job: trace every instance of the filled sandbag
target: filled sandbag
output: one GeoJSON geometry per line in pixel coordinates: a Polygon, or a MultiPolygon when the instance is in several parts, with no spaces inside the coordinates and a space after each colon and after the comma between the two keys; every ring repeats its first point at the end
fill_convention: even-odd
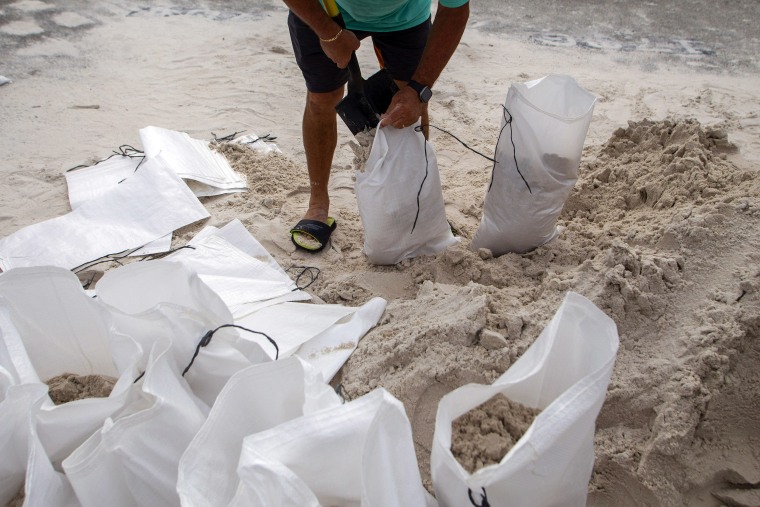
{"type": "Polygon", "coordinates": [[[375,507],[416,507],[435,504],[422,485],[412,438],[411,426],[401,402],[381,387],[370,393],[342,405],[314,412],[246,437],[243,443],[237,470],[240,483],[230,505],[241,506],[284,506],[331,505],[375,507]]]}
{"type": "Polygon", "coordinates": [[[524,253],[551,241],[559,234],[556,221],[577,179],[582,149],[591,119],[596,98],[584,89],[570,76],[550,75],[533,81],[511,84],[502,111],[501,129],[497,143],[492,176],[485,198],[482,220],[471,245],[472,249],[488,248],[496,256],[509,252],[524,253]]]}
{"type": "Polygon", "coordinates": [[[490,385],[468,384],[444,396],[438,405],[431,459],[432,481],[440,507],[457,507],[471,504],[496,506],[567,507],[582,507],[586,505],[588,487],[594,460],[594,440],[595,420],[604,401],[619,343],[616,324],[590,301],[578,294],[570,292],[550,322],[532,345],[505,373],[490,385]],[[498,394],[525,406],[541,410],[525,433],[496,464],[488,465],[469,473],[452,454],[452,422],[498,394]]]}
{"type": "Polygon", "coordinates": [[[252,434],[272,428],[284,422],[321,409],[340,405],[341,401],[335,391],[326,383],[318,372],[296,357],[291,357],[283,360],[251,366],[233,375],[220,394],[207,419],[180,459],[177,489],[184,507],[216,506],[227,505],[235,494],[239,481],[236,471],[244,438],[252,434]]]}
{"type": "Polygon", "coordinates": [[[43,384],[65,374],[84,376],[93,375],[115,379],[115,384],[107,397],[80,399],[57,405],[48,397],[41,404],[36,417],[38,422],[36,430],[50,460],[57,465],[102,425],[104,420],[127,404],[132,383],[139,373],[138,366],[144,350],[129,336],[116,329],[110,314],[100,302],[86,295],[76,275],[65,269],[49,266],[26,268],[16,268],[0,276],[0,307],[6,311],[0,317],[0,333],[9,352],[9,369],[13,371],[17,384],[43,384]]]}
{"type": "Polygon", "coordinates": [[[446,217],[437,162],[433,148],[422,133],[418,123],[414,126],[402,129],[388,128],[377,129],[369,157],[363,171],[356,174],[356,192],[359,210],[364,230],[364,251],[372,264],[391,265],[412,257],[437,253],[458,241],[453,235],[446,217]]]}

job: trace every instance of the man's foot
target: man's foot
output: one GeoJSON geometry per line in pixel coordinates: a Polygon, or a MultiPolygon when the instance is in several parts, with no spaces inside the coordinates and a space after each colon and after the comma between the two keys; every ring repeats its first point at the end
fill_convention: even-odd
{"type": "Polygon", "coordinates": [[[327,217],[325,222],[305,218],[298,222],[290,231],[292,241],[296,247],[315,253],[321,251],[327,244],[333,231],[334,231],[337,225],[335,221],[332,217],[327,217]]]}

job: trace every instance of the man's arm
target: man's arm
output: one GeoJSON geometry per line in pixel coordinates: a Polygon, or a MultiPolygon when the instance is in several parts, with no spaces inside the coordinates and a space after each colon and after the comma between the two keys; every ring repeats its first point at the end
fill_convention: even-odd
{"type": "Polygon", "coordinates": [[[354,34],[348,30],[341,30],[340,26],[327,14],[318,0],[283,0],[290,10],[310,27],[320,39],[321,46],[326,55],[342,69],[347,66],[353,52],[359,48],[360,43],[354,34]]]}
{"type": "MultiPolygon", "coordinates": [[[[465,29],[469,16],[469,2],[459,7],[453,8],[448,8],[439,4],[426,46],[419,65],[412,78],[416,81],[431,88],[440,75],[458,46],[465,29]]],[[[402,87],[394,97],[386,113],[383,117],[383,125],[390,125],[400,128],[413,124],[421,115],[423,106],[417,93],[409,87],[402,87]]]]}
{"type": "Polygon", "coordinates": [[[437,11],[421,61],[412,79],[431,88],[440,75],[458,46],[466,26],[469,15],[469,2],[457,8],[449,8],[439,5],[437,11]]]}

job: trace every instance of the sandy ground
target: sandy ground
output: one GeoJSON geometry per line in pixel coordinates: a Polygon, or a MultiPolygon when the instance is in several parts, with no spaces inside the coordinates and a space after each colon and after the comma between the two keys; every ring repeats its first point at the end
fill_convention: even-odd
{"type": "MultiPolygon", "coordinates": [[[[64,170],[106,157],[121,144],[139,145],[138,129],[152,124],[206,139],[239,131],[275,135],[283,156],[273,163],[240,167],[249,176],[250,192],[202,200],[213,217],[179,233],[174,244],[181,244],[203,225],[221,225],[238,217],[283,267],[308,264],[322,269],[312,293],[326,302],[357,305],[377,295],[390,301],[384,318],[365,338],[342,371],[339,379],[349,399],[382,385],[404,402],[412,421],[422,474],[429,482],[429,452],[437,401],[447,392],[468,382],[492,382],[534,341],[569,289],[584,294],[616,321],[622,341],[606,402],[597,421],[595,470],[590,485],[589,505],[760,505],[760,441],[756,395],[760,386],[758,230],[760,129],[756,32],[745,19],[756,19],[757,2],[708,9],[700,1],[692,11],[694,32],[664,30],[672,9],[644,3],[627,31],[618,29],[625,15],[607,25],[592,17],[593,3],[577,3],[562,23],[551,24],[539,6],[515,3],[509,15],[494,1],[475,7],[472,22],[456,55],[436,85],[430,120],[484,153],[492,153],[498,135],[501,107],[510,84],[553,73],[570,74],[598,98],[581,163],[580,178],[559,220],[565,231],[552,243],[525,255],[510,254],[494,259],[468,249],[481,217],[491,164],[439,131],[432,131],[448,218],[461,234],[461,243],[438,255],[408,260],[391,267],[371,266],[362,252],[363,232],[353,189],[355,167],[351,133],[341,126],[331,185],[333,213],[339,224],[330,249],[314,257],[294,251],[286,231],[303,214],[308,193],[300,130],[304,91],[285,27],[286,11],[279,2],[184,3],[72,2],[66,9],[34,0],[0,1],[0,74],[13,82],[0,87],[0,236],[69,211],[64,170]],[[504,340],[484,343],[484,330],[504,340]],[[595,30],[582,23],[593,18],[595,30]]],[[[374,71],[371,51],[365,43],[358,56],[368,73],[374,71]]]]}

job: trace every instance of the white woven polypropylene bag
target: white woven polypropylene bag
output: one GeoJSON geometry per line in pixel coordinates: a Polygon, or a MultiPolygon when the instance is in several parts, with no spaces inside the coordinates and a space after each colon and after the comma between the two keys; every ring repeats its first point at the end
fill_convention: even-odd
{"type": "Polygon", "coordinates": [[[485,197],[483,217],[471,245],[472,249],[487,248],[496,256],[511,252],[524,253],[553,240],[558,234],[556,221],[576,181],[582,149],[591,119],[596,98],[584,89],[570,76],[552,75],[529,82],[513,84],[509,89],[503,110],[500,134],[497,143],[492,179],[485,197]]]}
{"type": "Polygon", "coordinates": [[[410,424],[402,404],[383,388],[378,389],[343,405],[311,413],[247,437],[243,442],[238,469],[240,484],[231,504],[257,506],[333,505],[375,507],[398,506],[418,507],[428,505],[428,495],[422,485],[417,463],[410,424]]]}
{"type": "Polygon", "coordinates": [[[383,265],[395,264],[406,258],[437,253],[458,241],[453,235],[446,218],[437,162],[433,148],[418,129],[419,121],[415,126],[399,129],[390,127],[377,129],[371,151],[363,172],[356,173],[356,192],[359,210],[365,233],[364,250],[371,263],[383,265]]]}
{"type": "Polygon", "coordinates": [[[594,459],[593,443],[596,417],[604,401],[619,342],[615,323],[585,297],[570,292],[551,321],[529,349],[499,378],[491,385],[468,384],[444,396],[438,406],[431,459],[432,480],[440,507],[457,507],[471,504],[470,496],[479,504],[495,507],[518,506],[545,507],[582,507],[586,505],[587,490],[594,459]],[[470,475],[451,453],[452,421],[499,393],[510,399],[541,411],[527,431],[498,463],[479,469],[470,475]]]}

